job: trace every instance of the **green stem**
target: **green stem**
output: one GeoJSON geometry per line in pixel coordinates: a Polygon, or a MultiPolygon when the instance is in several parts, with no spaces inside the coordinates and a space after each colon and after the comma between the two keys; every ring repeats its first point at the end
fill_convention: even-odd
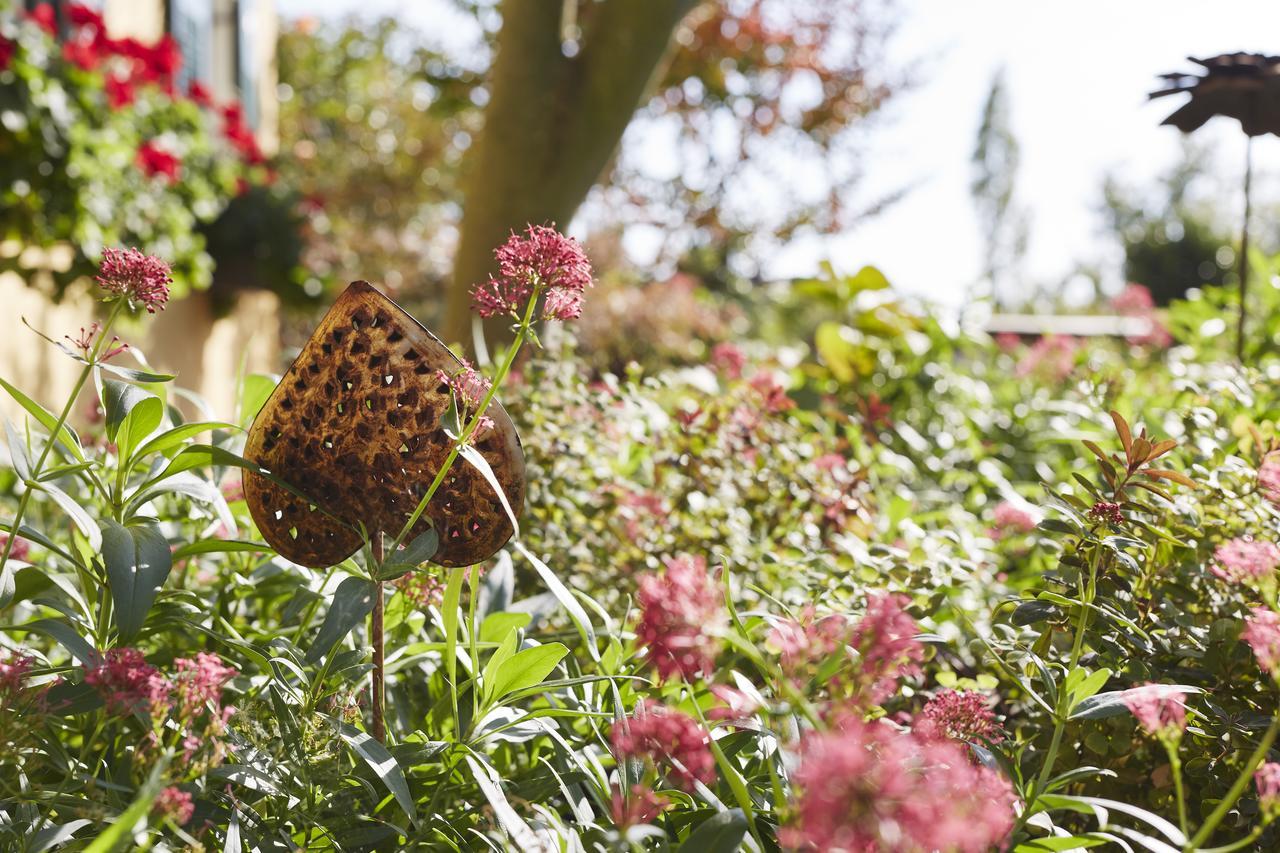
{"type": "Polygon", "coordinates": [[[421,517],[430,501],[443,482],[461,450],[471,438],[501,385],[509,373],[520,350],[527,338],[532,325],[534,313],[542,288],[538,283],[533,291],[518,329],[515,340],[509,348],[503,364],[493,379],[485,396],[451,450],[427,491],[402,529],[388,549],[388,553],[395,553],[421,517]]]}
{"type": "Polygon", "coordinates": [[[1280,731],[1280,711],[1273,718],[1269,727],[1252,755],[1226,795],[1188,843],[1184,850],[1194,850],[1206,841],[1243,794],[1258,766],[1262,763],[1280,731]]]}
{"type": "Polygon", "coordinates": [[[1166,739],[1162,739],[1169,758],[1175,790],[1179,822],[1179,826],[1184,836],[1188,833],[1188,821],[1181,764],[1178,749],[1179,743],[1166,739]]]}
{"type": "MultiPolygon", "coordinates": [[[[477,603],[478,599],[476,577],[476,567],[472,567],[467,570],[469,592],[468,647],[473,669],[472,708],[473,706],[470,728],[474,728],[479,720],[481,686],[477,677],[480,672],[477,641],[477,603]]],[[[462,739],[469,739],[470,730],[467,738],[462,739]]]]}
{"type": "MultiPolygon", "coordinates": [[[[1054,768],[1065,733],[1068,718],[1070,695],[1065,689],[1059,688],[1054,711],[1055,727],[1046,757],[1025,804],[1021,815],[1013,830],[1016,834],[1033,813],[1032,808],[1045,789],[1054,768]]],[[[1089,621],[1090,607],[1096,592],[1096,582],[1100,552],[1096,543],[1090,559],[1089,578],[1080,586],[1081,600],[1081,610],[1066,671],[1068,675],[1077,668],[1082,652],[1089,621]]]]}
{"type": "MultiPolygon", "coordinates": [[[[63,407],[50,436],[33,467],[31,473],[31,482],[37,481],[53,447],[59,441],[63,427],[69,418],[79,394],[92,373],[107,337],[107,333],[119,314],[123,300],[114,305],[73,388],[72,392],[63,407]]],[[[2,571],[9,558],[23,518],[29,504],[32,488],[29,483],[21,496],[11,527],[11,535],[7,538],[0,556],[0,571],[2,571]]]]}
{"type": "Polygon", "coordinates": [[[1248,835],[1230,844],[1215,848],[1205,848],[1200,850],[1199,853],[1233,853],[1233,851],[1240,850],[1250,846],[1259,838],[1265,829],[1265,824],[1258,824],[1254,828],[1248,835]]]}

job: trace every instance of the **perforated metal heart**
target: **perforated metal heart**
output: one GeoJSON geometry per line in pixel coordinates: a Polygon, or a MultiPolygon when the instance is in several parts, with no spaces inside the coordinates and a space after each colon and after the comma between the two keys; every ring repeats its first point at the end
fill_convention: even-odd
{"type": "MultiPolygon", "coordinates": [[[[354,553],[362,544],[361,523],[371,535],[379,530],[395,536],[407,521],[449,453],[452,444],[441,425],[451,403],[449,388],[439,380],[437,370],[453,375],[463,365],[433,334],[364,280],[352,283],[332,306],[255,419],[246,442],[245,456],[307,497],[301,499],[262,476],[246,470],[244,494],[255,522],[268,543],[286,558],[308,567],[332,566],[354,553]]],[[[472,466],[459,457],[411,534],[417,536],[434,524],[441,542],[433,561],[446,566],[472,565],[489,558],[507,542],[514,531],[491,484],[472,466]]],[[[506,411],[494,400],[487,413],[494,423],[474,444],[488,462],[518,518],[523,508],[525,487],[524,460],[518,436],[506,411]]]]}

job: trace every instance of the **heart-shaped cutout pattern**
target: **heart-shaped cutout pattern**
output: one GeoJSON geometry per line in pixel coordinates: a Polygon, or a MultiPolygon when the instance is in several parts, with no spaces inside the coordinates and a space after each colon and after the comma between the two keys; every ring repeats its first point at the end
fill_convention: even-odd
{"type": "MultiPolygon", "coordinates": [[[[362,545],[361,524],[372,535],[381,530],[392,537],[402,529],[453,447],[442,422],[452,405],[449,387],[440,381],[439,370],[451,376],[464,366],[456,356],[408,313],[363,280],[350,285],[330,309],[254,420],[243,455],[307,497],[303,499],[256,473],[245,471],[244,493],[252,515],[266,542],[288,559],[313,569],[337,564],[362,545]]],[[[513,528],[495,490],[475,467],[459,457],[409,536],[409,540],[435,526],[441,543],[432,561],[447,567],[478,564],[495,553],[511,538],[513,528]]],[[[491,467],[517,518],[523,509],[525,486],[524,460],[519,439],[507,412],[494,400],[487,413],[494,423],[472,442],[491,467]]]]}

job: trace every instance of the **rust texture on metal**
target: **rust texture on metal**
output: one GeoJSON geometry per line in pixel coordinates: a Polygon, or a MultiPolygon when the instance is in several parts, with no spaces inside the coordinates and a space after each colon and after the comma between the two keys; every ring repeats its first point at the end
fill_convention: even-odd
{"type": "MultiPolygon", "coordinates": [[[[254,519],[267,542],[286,558],[308,567],[332,566],[354,553],[362,544],[361,524],[369,535],[399,533],[449,454],[452,444],[441,423],[451,404],[449,388],[437,377],[440,369],[451,375],[463,366],[444,344],[396,304],[364,281],[352,283],[333,305],[258,414],[246,441],[245,456],[307,497],[301,499],[256,473],[245,471],[243,491],[254,519]]],[[[409,539],[435,526],[441,541],[433,562],[446,566],[472,565],[487,559],[509,541],[513,528],[493,488],[475,467],[458,457],[409,539]]],[[[494,422],[474,443],[491,467],[518,518],[523,508],[525,488],[524,460],[519,439],[507,412],[494,400],[487,413],[494,422]]]]}

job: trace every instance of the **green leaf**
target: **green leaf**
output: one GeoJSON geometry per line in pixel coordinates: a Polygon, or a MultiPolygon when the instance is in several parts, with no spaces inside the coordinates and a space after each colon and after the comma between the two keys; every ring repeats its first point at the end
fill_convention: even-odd
{"type": "Polygon", "coordinates": [[[91,550],[98,551],[102,545],[102,536],[98,526],[88,512],[73,498],[61,489],[50,482],[41,482],[36,484],[37,488],[50,496],[54,501],[72,520],[88,540],[91,550]]]}
{"type": "Polygon", "coordinates": [[[384,747],[368,734],[347,724],[333,720],[341,737],[366,763],[387,788],[413,823],[417,823],[416,807],[403,772],[396,760],[384,747]]]}
{"type": "Polygon", "coordinates": [[[500,644],[490,657],[482,672],[481,678],[484,685],[484,695],[486,704],[494,694],[494,688],[497,677],[498,670],[515,655],[519,636],[517,631],[511,629],[502,639],[500,644]]]}
{"type": "Polygon", "coordinates": [[[337,588],[321,628],[308,650],[305,659],[307,663],[313,663],[321,658],[372,611],[377,584],[371,580],[350,575],[342,581],[337,588]]]}
{"type": "Polygon", "coordinates": [[[180,425],[164,432],[148,441],[137,450],[136,457],[143,458],[152,454],[163,453],[176,447],[186,440],[202,433],[222,429],[237,429],[234,425],[219,421],[203,421],[180,425]]]}
{"type": "Polygon", "coordinates": [[[146,782],[139,790],[130,806],[104,831],[85,849],[84,853],[115,853],[131,843],[134,830],[140,823],[145,827],[145,823],[154,802],[163,786],[164,774],[170,761],[163,753],[160,760],[156,762],[146,782]]]}
{"type": "Polygon", "coordinates": [[[27,853],[43,853],[70,840],[81,828],[91,825],[92,821],[82,818],[58,825],[45,827],[29,839],[26,849],[27,853]]]}
{"type": "Polygon", "coordinates": [[[532,618],[531,614],[526,613],[501,611],[487,615],[481,625],[479,633],[479,640],[483,643],[498,643],[513,630],[526,627],[530,622],[532,618]]]}
{"type": "Polygon", "coordinates": [[[518,539],[514,544],[515,548],[528,559],[550,591],[565,609],[582,637],[593,660],[599,660],[596,637],[592,623],[582,606],[545,563],[530,552],[518,539]]]}
{"type": "Polygon", "coordinates": [[[33,467],[25,441],[8,418],[4,417],[4,428],[12,465],[20,480],[26,481],[32,478],[33,467]]]}
{"type": "Polygon", "coordinates": [[[265,403],[277,385],[277,380],[270,376],[259,374],[250,374],[244,378],[239,404],[239,419],[242,424],[252,421],[265,403]]]}
{"type": "MultiPolygon", "coordinates": [[[[1091,696],[1078,703],[1069,715],[1071,719],[1100,719],[1130,713],[1124,702],[1124,695],[1127,691],[1110,691],[1091,696]]],[[[1190,694],[1197,694],[1205,692],[1200,688],[1188,685],[1169,685],[1190,694]]]]}
{"type": "Polygon", "coordinates": [[[125,417],[118,433],[117,441],[119,457],[126,468],[131,468],[134,458],[134,450],[161,425],[164,415],[164,406],[160,398],[153,395],[137,402],[125,417]]]}
{"type": "Polygon", "coordinates": [[[227,540],[211,539],[190,543],[182,546],[174,552],[173,557],[175,562],[188,557],[201,554],[214,553],[259,552],[268,553],[272,551],[271,546],[265,543],[242,540],[227,540]]]}
{"type": "MultiPolygon", "coordinates": [[[[57,418],[4,379],[0,378],[0,385],[30,414],[52,434],[57,423],[57,418]]],[[[64,423],[57,433],[57,440],[79,461],[84,462],[85,458],[80,441],[74,430],[69,425],[64,423]]]]}
{"type": "Polygon", "coordinates": [[[537,836],[529,826],[512,807],[502,791],[500,779],[494,771],[480,759],[467,755],[466,760],[478,785],[491,806],[499,824],[515,845],[513,849],[528,851],[543,849],[537,836]]]}
{"type": "Polygon", "coordinates": [[[102,552],[115,611],[115,619],[122,639],[130,639],[140,631],[159,590],[167,578],[172,567],[172,555],[168,543],[154,522],[142,522],[126,527],[112,520],[102,520],[102,552]]]}
{"type": "Polygon", "coordinates": [[[740,849],[748,830],[748,822],[742,810],[734,808],[714,814],[699,824],[689,835],[678,849],[678,853],[734,853],[740,849]]]}
{"type": "Polygon", "coordinates": [[[1071,689],[1072,701],[1071,708],[1076,707],[1080,702],[1089,698],[1097,693],[1106,683],[1112,674],[1111,670],[1104,667],[1088,675],[1081,680],[1071,689]]]}
{"type": "MultiPolygon", "coordinates": [[[[497,668],[490,695],[499,699],[511,693],[541,684],[568,653],[568,649],[561,643],[550,643],[522,650],[497,668]]],[[[516,635],[514,631],[507,636],[516,635]]]]}
{"type": "Polygon", "coordinates": [[[63,621],[46,618],[27,623],[18,628],[23,631],[33,631],[52,638],[65,648],[84,666],[93,666],[99,661],[101,656],[91,643],[86,639],[71,625],[63,621]]]}
{"type": "Polygon", "coordinates": [[[379,573],[380,577],[394,576],[416,568],[431,559],[438,552],[439,542],[439,534],[433,527],[414,538],[406,547],[388,557],[379,573]]]}
{"type": "MultiPolygon", "coordinates": [[[[109,441],[116,442],[118,433],[127,415],[138,405],[148,399],[160,400],[155,395],[135,385],[108,379],[104,380],[102,392],[105,420],[106,433],[109,441]]],[[[161,405],[161,415],[164,410],[161,405]]]]}
{"type": "Polygon", "coordinates": [[[99,367],[104,370],[133,382],[150,383],[162,383],[171,381],[176,377],[173,375],[153,372],[105,363],[99,363],[99,367]]]}

